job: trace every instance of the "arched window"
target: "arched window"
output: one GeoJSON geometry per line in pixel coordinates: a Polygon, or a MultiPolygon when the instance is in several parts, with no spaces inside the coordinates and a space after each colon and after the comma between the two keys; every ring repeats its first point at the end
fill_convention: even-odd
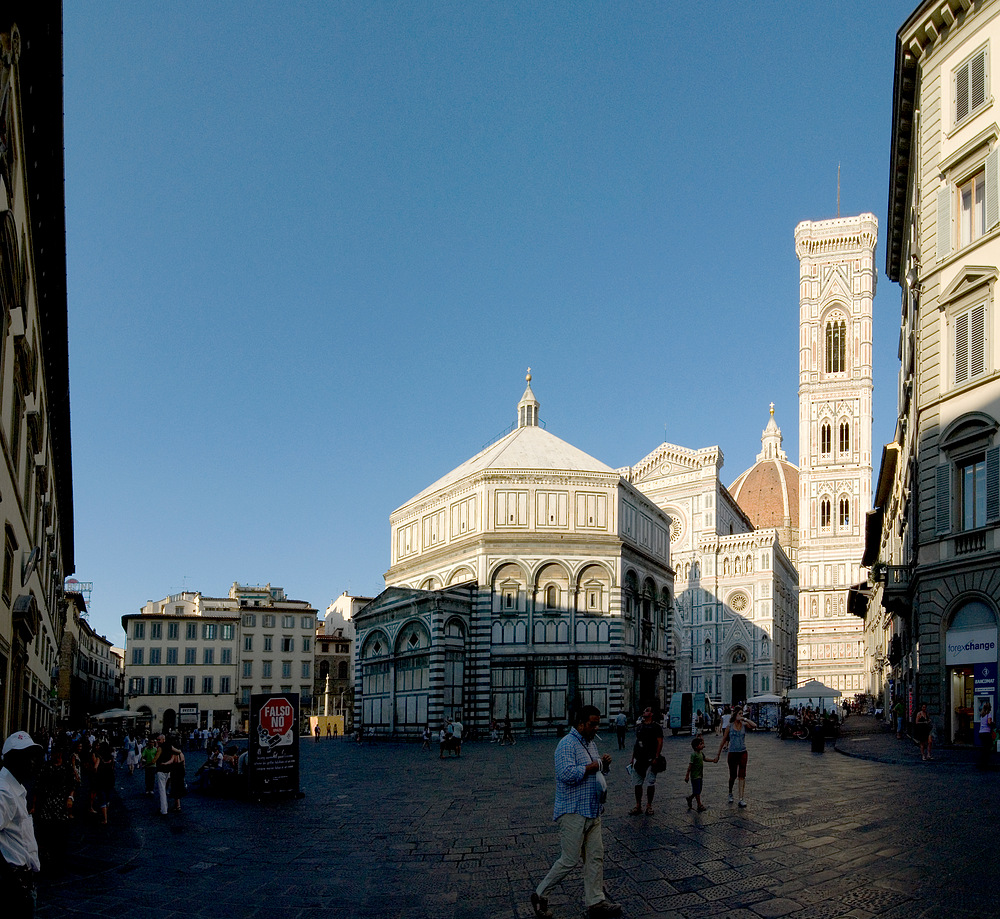
{"type": "Polygon", "coordinates": [[[320,677],[325,679],[329,674],[330,669],[330,665],[328,661],[322,661],[320,665],[320,677]]]}
{"type": "Polygon", "coordinates": [[[828,322],[826,328],[826,373],[838,373],[846,371],[846,322],[842,319],[835,319],[828,322]]]}
{"type": "Polygon", "coordinates": [[[547,609],[556,609],[558,605],[558,588],[554,585],[550,585],[546,588],[545,595],[545,604],[547,609]]]}
{"type": "Polygon", "coordinates": [[[839,434],[839,451],[842,453],[846,453],[850,451],[850,425],[846,420],[840,423],[839,434]]]}
{"type": "Polygon", "coordinates": [[[822,528],[829,528],[831,524],[831,503],[828,498],[824,498],[820,504],[820,524],[822,528]]]}
{"type": "Polygon", "coordinates": [[[345,660],[341,660],[338,664],[338,679],[346,679],[348,676],[348,662],[345,660]]]}
{"type": "Polygon", "coordinates": [[[850,524],[850,512],[849,507],[850,503],[848,497],[842,497],[839,502],[839,527],[848,527],[850,524]]]}
{"type": "Polygon", "coordinates": [[[828,455],[831,451],[831,428],[829,424],[824,423],[821,427],[821,452],[828,455]]]}
{"type": "Polygon", "coordinates": [[[711,639],[706,638],[704,645],[704,662],[712,662],[712,648],[711,639]]]}

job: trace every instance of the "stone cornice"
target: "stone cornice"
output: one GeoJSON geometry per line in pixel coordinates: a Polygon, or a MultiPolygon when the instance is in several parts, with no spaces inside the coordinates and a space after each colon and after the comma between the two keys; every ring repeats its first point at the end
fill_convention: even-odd
{"type": "Polygon", "coordinates": [[[818,221],[802,221],[795,227],[795,245],[798,258],[824,256],[841,256],[846,253],[858,251],[874,251],[877,241],[878,222],[873,213],[864,213],[857,216],[818,221]]]}
{"type": "Polygon", "coordinates": [[[460,498],[481,494],[491,486],[504,485],[538,487],[548,485],[566,488],[597,488],[610,490],[617,487],[622,480],[618,473],[590,473],[582,471],[512,470],[492,470],[464,479],[449,488],[428,496],[417,503],[408,503],[396,509],[390,516],[390,526],[421,518],[430,511],[446,508],[460,498]]]}

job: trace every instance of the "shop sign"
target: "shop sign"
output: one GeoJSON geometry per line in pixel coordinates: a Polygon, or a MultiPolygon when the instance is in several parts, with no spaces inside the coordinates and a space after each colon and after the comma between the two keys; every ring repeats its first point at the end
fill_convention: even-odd
{"type": "Polygon", "coordinates": [[[993,628],[956,631],[951,629],[946,636],[946,666],[954,666],[990,662],[996,663],[998,658],[997,629],[993,628]]]}
{"type": "Polygon", "coordinates": [[[995,710],[997,671],[997,662],[993,662],[976,664],[974,668],[974,693],[979,705],[984,701],[988,699],[991,705],[991,709],[995,710]]]}
{"type": "Polygon", "coordinates": [[[275,794],[297,794],[299,789],[299,693],[269,693],[252,695],[250,705],[251,719],[248,758],[250,793],[255,796],[275,794]]]}

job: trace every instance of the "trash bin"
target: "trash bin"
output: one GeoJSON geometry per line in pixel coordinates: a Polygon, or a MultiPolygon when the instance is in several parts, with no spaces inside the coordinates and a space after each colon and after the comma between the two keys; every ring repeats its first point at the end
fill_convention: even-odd
{"type": "Polygon", "coordinates": [[[825,734],[822,724],[813,725],[811,736],[811,748],[813,753],[824,753],[825,747],[825,734]]]}

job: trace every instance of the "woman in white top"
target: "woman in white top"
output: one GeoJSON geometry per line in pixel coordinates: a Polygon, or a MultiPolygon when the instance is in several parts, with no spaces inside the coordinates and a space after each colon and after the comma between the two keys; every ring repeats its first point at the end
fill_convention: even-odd
{"type": "Polygon", "coordinates": [[[980,715],[979,740],[980,746],[979,769],[986,769],[990,768],[990,762],[994,744],[992,733],[994,723],[991,714],[992,708],[989,700],[984,700],[980,709],[980,715]]]}
{"type": "Polygon", "coordinates": [[[746,807],[745,794],[746,771],[748,755],[745,739],[747,729],[756,729],[757,725],[748,719],[743,719],[741,706],[736,706],[733,710],[729,724],[725,728],[716,761],[724,748],[728,745],[729,787],[728,802],[733,803],[733,786],[738,778],[739,800],[739,807],[746,807]]]}

